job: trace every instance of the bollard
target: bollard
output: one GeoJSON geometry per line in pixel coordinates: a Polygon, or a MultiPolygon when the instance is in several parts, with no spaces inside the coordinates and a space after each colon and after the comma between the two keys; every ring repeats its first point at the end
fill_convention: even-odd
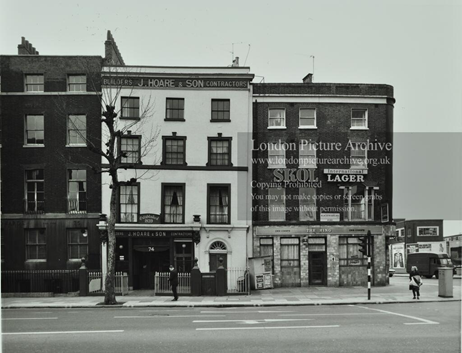
{"type": "Polygon", "coordinates": [[[438,283],[439,289],[438,296],[441,297],[448,298],[452,298],[453,296],[453,268],[449,267],[438,267],[438,283]]]}
{"type": "Polygon", "coordinates": [[[89,288],[88,273],[87,269],[85,265],[85,258],[82,258],[81,261],[82,262],[81,266],[79,270],[79,284],[80,288],[79,292],[79,296],[87,296],[89,293],[89,288]]]}
{"type": "Polygon", "coordinates": [[[221,256],[219,259],[219,266],[217,270],[216,271],[216,295],[219,296],[223,296],[227,294],[227,277],[226,270],[223,266],[223,259],[221,256]]]}
{"type": "Polygon", "coordinates": [[[194,296],[201,296],[202,276],[201,272],[197,264],[198,260],[199,259],[195,258],[194,263],[195,263],[193,268],[191,271],[191,295],[194,296]]]}

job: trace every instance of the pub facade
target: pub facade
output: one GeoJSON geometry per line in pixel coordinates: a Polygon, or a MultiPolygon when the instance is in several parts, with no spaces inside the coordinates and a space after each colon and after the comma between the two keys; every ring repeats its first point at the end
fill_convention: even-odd
{"type": "MultiPolygon", "coordinates": [[[[103,97],[110,97],[119,113],[118,126],[122,133],[118,140],[118,148],[122,155],[121,163],[126,167],[119,170],[120,190],[118,197],[118,212],[116,226],[116,270],[128,272],[130,288],[137,289],[153,288],[155,272],[167,272],[170,264],[174,265],[180,273],[190,273],[196,259],[201,272],[215,271],[222,257],[226,268],[245,268],[251,236],[251,195],[249,188],[251,178],[250,157],[252,100],[251,82],[253,78],[247,67],[166,67],[104,66],[102,73],[103,97]]],[[[103,213],[109,214],[110,192],[108,175],[103,175],[103,190],[102,197],[103,213]]]]}
{"type": "Polygon", "coordinates": [[[393,88],[387,85],[359,84],[312,83],[312,75],[304,77],[303,83],[266,83],[254,84],[253,142],[252,146],[253,160],[252,203],[253,219],[253,257],[272,256],[273,286],[282,287],[321,285],[332,286],[362,285],[367,283],[367,258],[359,251],[361,239],[370,232],[372,236],[372,284],[377,285],[387,285],[389,262],[387,244],[390,237],[395,235],[392,219],[393,95],[393,88]]]}

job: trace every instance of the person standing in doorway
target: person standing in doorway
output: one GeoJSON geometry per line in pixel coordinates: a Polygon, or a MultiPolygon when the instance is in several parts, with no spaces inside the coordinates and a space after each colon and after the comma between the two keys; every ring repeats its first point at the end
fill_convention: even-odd
{"type": "Polygon", "coordinates": [[[417,267],[412,265],[411,270],[409,277],[410,281],[409,288],[413,293],[413,299],[420,299],[420,287],[422,283],[422,281],[417,267]]]}
{"type": "Polygon", "coordinates": [[[170,265],[169,269],[170,271],[169,281],[171,286],[174,298],[172,301],[177,301],[178,299],[177,289],[178,283],[178,274],[173,265],[170,265]]]}

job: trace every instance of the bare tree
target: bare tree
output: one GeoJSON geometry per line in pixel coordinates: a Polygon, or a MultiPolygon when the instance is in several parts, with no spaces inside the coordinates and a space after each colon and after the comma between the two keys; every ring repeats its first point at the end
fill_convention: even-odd
{"type": "MultiPolygon", "coordinates": [[[[119,180],[119,171],[129,169],[134,170],[136,179],[152,179],[156,173],[151,170],[143,169],[141,162],[142,158],[148,156],[155,156],[149,164],[158,164],[158,159],[154,150],[157,145],[159,134],[159,129],[152,121],[154,110],[154,103],[151,96],[139,106],[139,119],[133,120],[120,120],[121,112],[124,108],[121,102],[121,93],[126,97],[132,97],[133,88],[115,85],[109,87],[101,87],[102,94],[94,96],[100,101],[102,112],[101,120],[102,128],[101,138],[95,139],[77,126],[73,125],[74,129],[85,143],[90,151],[102,157],[102,162],[98,169],[89,164],[96,173],[107,173],[110,177],[110,183],[108,187],[111,191],[110,197],[109,214],[107,218],[107,229],[101,240],[107,243],[108,248],[106,277],[103,279],[105,284],[105,295],[104,304],[109,305],[117,304],[115,293],[115,278],[116,222],[118,218],[118,197],[121,183],[126,183],[119,180]],[[130,159],[130,151],[124,151],[120,146],[119,139],[134,134],[143,135],[139,156],[135,162],[127,163],[126,159],[130,159]],[[100,145],[94,141],[101,141],[100,145]],[[116,110],[118,105],[120,109],[116,110]]],[[[116,76],[137,75],[128,67],[116,67],[113,72],[104,72],[105,76],[116,76]]],[[[99,92],[100,82],[88,82],[94,92],[99,92]]],[[[67,114],[64,104],[57,104],[63,114],[67,114]]],[[[75,124],[71,120],[69,124],[75,124]]]]}

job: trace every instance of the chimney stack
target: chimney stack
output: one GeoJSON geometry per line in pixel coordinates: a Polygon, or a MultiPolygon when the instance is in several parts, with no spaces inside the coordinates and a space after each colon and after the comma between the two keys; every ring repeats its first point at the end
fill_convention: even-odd
{"type": "Polygon", "coordinates": [[[239,57],[237,57],[233,60],[232,67],[239,67],[239,57]]]}
{"type": "Polygon", "coordinates": [[[18,45],[18,55],[39,55],[39,52],[33,47],[31,43],[28,42],[25,38],[26,37],[21,37],[21,44],[18,45]]]}
{"type": "Polygon", "coordinates": [[[303,79],[303,83],[307,84],[308,83],[312,83],[313,81],[312,82],[313,74],[311,73],[307,74],[303,79]]]}

